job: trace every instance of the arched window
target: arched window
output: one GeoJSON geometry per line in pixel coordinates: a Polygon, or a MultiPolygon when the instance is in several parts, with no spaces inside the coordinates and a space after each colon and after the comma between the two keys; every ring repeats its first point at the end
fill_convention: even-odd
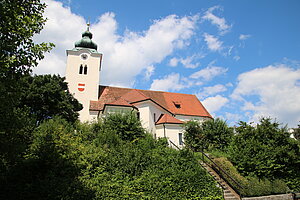
{"type": "Polygon", "coordinates": [[[79,70],[79,74],[82,74],[83,72],[83,67],[84,66],[80,65],[79,70]]]}
{"type": "Polygon", "coordinates": [[[84,74],[87,75],[87,65],[85,65],[84,70],[84,74]]]}

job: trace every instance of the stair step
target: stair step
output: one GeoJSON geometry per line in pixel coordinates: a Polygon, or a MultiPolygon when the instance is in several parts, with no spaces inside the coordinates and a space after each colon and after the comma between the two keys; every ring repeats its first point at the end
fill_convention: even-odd
{"type": "Polygon", "coordinates": [[[224,197],[225,200],[240,200],[236,197],[227,197],[229,198],[224,197]]]}
{"type": "Polygon", "coordinates": [[[224,194],[224,197],[235,197],[235,195],[231,193],[226,193],[228,194],[224,194]]]}
{"type": "Polygon", "coordinates": [[[227,200],[240,200],[240,199],[237,194],[233,191],[232,190],[228,184],[215,172],[212,168],[204,163],[199,162],[200,165],[216,180],[222,189],[223,191],[224,199],[227,200]]]}

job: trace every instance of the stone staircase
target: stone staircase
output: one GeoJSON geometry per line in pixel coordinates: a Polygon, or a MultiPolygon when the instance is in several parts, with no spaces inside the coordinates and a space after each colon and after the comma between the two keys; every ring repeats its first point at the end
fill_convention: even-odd
{"type": "Polygon", "coordinates": [[[241,200],[240,196],[225,182],[214,170],[205,163],[201,162],[200,161],[200,165],[207,170],[210,175],[216,180],[222,189],[223,191],[224,199],[227,200],[241,200]]]}

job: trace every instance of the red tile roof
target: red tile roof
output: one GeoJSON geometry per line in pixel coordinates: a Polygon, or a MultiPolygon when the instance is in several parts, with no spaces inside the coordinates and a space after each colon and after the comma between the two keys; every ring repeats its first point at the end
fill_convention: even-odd
{"type": "Polygon", "coordinates": [[[107,105],[111,105],[120,106],[135,107],[133,105],[128,103],[127,101],[122,98],[117,99],[116,101],[109,103],[105,104],[107,105]]]}
{"type": "Polygon", "coordinates": [[[174,117],[167,114],[163,114],[163,116],[162,114],[156,123],[156,125],[161,124],[183,124],[183,122],[175,118],[174,117]]]}
{"type": "Polygon", "coordinates": [[[166,110],[175,115],[181,115],[200,116],[213,118],[211,116],[198,99],[195,95],[176,93],[158,91],[144,90],[132,89],[128,88],[124,88],[105,86],[99,86],[99,101],[90,101],[90,110],[96,110],[98,111],[103,110],[105,104],[110,104],[118,102],[118,99],[122,98],[126,102],[129,104],[134,104],[134,103],[143,101],[150,100],[154,102],[166,110]]]}

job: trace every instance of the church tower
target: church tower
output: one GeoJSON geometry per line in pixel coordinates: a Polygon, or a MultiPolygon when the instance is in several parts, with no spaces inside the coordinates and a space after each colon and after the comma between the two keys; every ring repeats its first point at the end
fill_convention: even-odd
{"type": "Polygon", "coordinates": [[[93,116],[93,113],[90,113],[89,109],[90,105],[90,101],[98,101],[99,79],[99,72],[101,68],[102,54],[97,51],[97,46],[92,40],[92,34],[89,30],[89,23],[88,26],[86,31],[82,33],[82,39],[75,43],[75,47],[71,50],[67,50],[66,83],[67,81],[68,85],[70,93],[83,105],[83,109],[79,113],[79,118],[82,122],[92,120],[98,116],[93,116]]]}

